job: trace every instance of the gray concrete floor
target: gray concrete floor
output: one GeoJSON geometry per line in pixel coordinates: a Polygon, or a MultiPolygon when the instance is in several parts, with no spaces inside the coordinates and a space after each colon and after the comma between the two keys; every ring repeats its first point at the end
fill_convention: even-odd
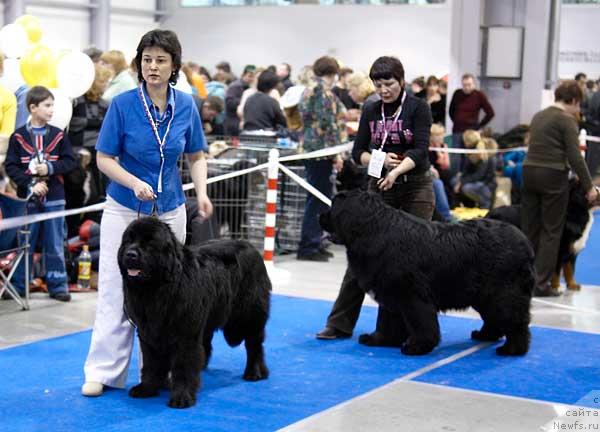
{"type": "MultiPolygon", "coordinates": [[[[534,431],[553,430],[552,421],[562,414],[566,408],[560,405],[437,386],[399,379],[383,387],[337,406],[288,427],[286,431],[447,431],[534,431]]],[[[94,324],[96,293],[73,293],[73,300],[66,304],[49,299],[47,295],[36,293],[32,295],[29,311],[24,311],[13,301],[0,301],[0,349],[88,329],[94,324]]],[[[270,271],[274,286],[274,293],[299,297],[329,300],[335,300],[345,269],[346,260],[343,248],[333,245],[335,257],[327,263],[296,261],[293,255],[276,257],[274,269],[270,271]]],[[[566,294],[558,298],[533,300],[532,309],[533,325],[600,333],[600,287],[584,286],[581,292],[566,294]]],[[[477,316],[471,311],[451,314],[459,316],[477,316]]],[[[325,322],[314,322],[314,332],[320,330],[325,322]]],[[[374,305],[368,298],[365,303],[374,305]]]]}

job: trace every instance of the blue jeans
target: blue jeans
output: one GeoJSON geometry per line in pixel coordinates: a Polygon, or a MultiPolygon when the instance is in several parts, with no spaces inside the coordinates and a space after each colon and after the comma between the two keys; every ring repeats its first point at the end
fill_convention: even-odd
{"type": "Polygon", "coordinates": [[[439,178],[433,178],[433,188],[435,196],[435,207],[438,212],[443,218],[445,222],[450,222],[452,219],[452,214],[451,216],[448,200],[444,186],[444,183],[439,178]]]}
{"type": "MultiPolygon", "coordinates": [[[[32,258],[34,250],[40,236],[40,230],[43,230],[42,237],[42,255],[45,271],[45,278],[49,293],[54,294],[61,292],[68,292],[67,275],[65,265],[64,251],[65,229],[65,222],[64,217],[60,217],[44,221],[30,225],[29,229],[31,233],[29,240],[30,245],[29,258],[30,280],[32,275],[32,258]]],[[[28,205],[28,215],[64,210],[64,204],[40,204],[36,202],[30,202],[28,205]]],[[[15,287],[20,294],[24,295],[25,291],[24,278],[25,280],[25,261],[22,259],[15,272],[13,279],[15,287]]]]}
{"type": "MultiPolygon", "coordinates": [[[[450,167],[453,175],[461,171],[463,167],[465,159],[465,155],[463,154],[452,153],[449,155],[450,163],[450,167]]],[[[464,144],[462,136],[463,136],[463,133],[452,133],[452,148],[464,149],[464,144]]]]}
{"type": "Polygon", "coordinates": [[[477,182],[467,183],[462,185],[462,191],[466,196],[474,201],[478,204],[480,208],[487,209],[491,208],[491,201],[492,191],[490,187],[486,184],[482,182],[478,181],[477,182]]]}
{"type": "MultiPolygon", "coordinates": [[[[300,256],[310,255],[318,252],[321,247],[322,230],[319,221],[319,215],[328,210],[328,206],[309,192],[307,197],[302,225],[298,254],[300,256]]],[[[324,160],[305,160],[304,162],[307,182],[324,194],[326,197],[331,198],[332,194],[332,184],[331,180],[332,166],[332,162],[329,158],[324,160]]]]}

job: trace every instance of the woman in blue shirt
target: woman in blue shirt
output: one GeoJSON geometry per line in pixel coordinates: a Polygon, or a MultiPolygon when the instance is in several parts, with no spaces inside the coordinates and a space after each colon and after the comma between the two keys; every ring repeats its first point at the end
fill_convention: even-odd
{"type": "Polygon", "coordinates": [[[124,230],[140,213],[147,215],[156,212],[159,218],[170,225],[179,240],[183,243],[185,239],[185,199],[177,162],[182,153],[186,153],[189,160],[200,212],[208,219],[214,210],[206,192],[207,165],[204,154],[207,149],[200,118],[191,96],[174,89],[181,66],[181,46],[174,32],[154,29],[143,36],[138,46],[135,60],[138,71],[139,87],[114,97],[106,116],[96,146],[98,168],[111,179],[107,192],[106,206],[102,216],[97,310],[91,344],[85,366],[85,383],[81,389],[84,396],[100,396],[104,386],[124,388],[134,339],[134,330],[123,311],[123,290],[117,259],[117,253],[124,230]]]}

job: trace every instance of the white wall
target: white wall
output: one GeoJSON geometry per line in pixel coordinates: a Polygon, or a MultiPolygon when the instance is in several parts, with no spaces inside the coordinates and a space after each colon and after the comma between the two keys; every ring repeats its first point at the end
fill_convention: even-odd
{"type": "Polygon", "coordinates": [[[600,79],[600,5],[563,5],[561,12],[561,31],[560,35],[559,78],[573,78],[576,73],[585,72],[589,78],[600,79]]]}
{"type": "Polygon", "coordinates": [[[160,27],[175,30],[182,41],[184,58],[198,62],[213,70],[216,63],[224,59],[231,63],[235,73],[239,74],[245,64],[267,65],[285,61],[292,65],[294,75],[302,66],[313,63],[316,58],[326,54],[334,56],[353,69],[366,71],[378,56],[389,54],[398,56],[404,62],[407,79],[423,74],[445,74],[449,71],[450,33],[450,6],[446,4],[433,6],[414,6],[408,5],[386,6],[336,6],[300,5],[284,7],[267,7],[178,8],[160,27]]]}

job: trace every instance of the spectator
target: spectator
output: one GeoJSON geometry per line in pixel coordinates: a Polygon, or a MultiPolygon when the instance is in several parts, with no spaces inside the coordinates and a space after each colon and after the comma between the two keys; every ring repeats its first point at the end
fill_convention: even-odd
{"type": "Polygon", "coordinates": [[[256,68],[254,65],[247,65],[244,70],[241,78],[233,82],[226,91],[225,102],[225,111],[226,115],[224,127],[226,135],[233,136],[238,136],[239,134],[240,120],[237,113],[237,109],[241,101],[243,92],[250,87],[255,78],[256,68]]]}
{"type": "Polygon", "coordinates": [[[124,55],[121,51],[111,50],[103,53],[100,58],[101,65],[109,68],[112,72],[113,76],[106,90],[103,95],[103,99],[109,102],[116,96],[126,91],[136,88],[136,83],[129,72],[127,63],[124,55]]]}
{"type": "Polygon", "coordinates": [[[29,112],[27,108],[26,101],[26,95],[29,90],[29,86],[23,83],[15,92],[17,104],[16,120],[15,125],[15,129],[22,127],[26,124],[29,116],[29,112]]]}
{"type": "MultiPolygon", "coordinates": [[[[382,101],[369,104],[363,108],[359,129],[352,152],[353,159],[362,165],[370,165],[372,176],[369,187],[374,192],[381,194],[384,201],[395,208],[400,209],[423,219],[430,220],[434,210],[434,195],[430,171],[428,152],[431,118],[429,108],[425,101],[408,94],[405,82],[403,65],[396,57],[379,57],[372,66],[369,74],[382,101]],[[380,157],[384,169],[370,163],[380,157]],[[402,127],[397,126],[401,121],[402,127]]],[[[338,297],[328,317],[326,327],[316,335],[320,339],[333,339],[350,337],[360,313],[361,305],[368,287],[360,287],[353,270],[349,267],[346,271],[338,297]]],[[[389,319],[399,319],[396,314],[380,307],[378,313],[377,328],[374,333],[361,335],[358,342],[369,345],[385,345],[391,342],[382,331],[381,325],[389,319]]]]}
{"type": "Polygon", "coordinates": [[[368,103],[379,101],[380,99],[379,95],[376,93],[375,88],[370,78],[362,73],[354,73],[347,76],[346,85],[349,95],[355,104],[361,107],[368,103]]]}
{"type": "MultiPolygon", "coordinates": [[[[54,97],[46,87],[36,86],[29,90],[26,102],[31,115],[31,120],[27,125],[16,130],[11,136],[5,166],[7,174],[18,187],[17,191],[19,198],[27,198],[31,193],[36,197],[28,202],[27,209],[29,215],[65,210],[65,195],[62,176],[74,169],[76,164],[68,137],[59,129],[48,124],[53,115],[54,97]]],[[[43,259],[45,263],[45,277],[50,298],[67,303],[71,298],[68,289],[64,255],[65,225],[64,217],[58,217],[30,225],[30,244],[35,246],[40,236],[40,229],[43,225],[43,235],[41,239],[43,246],[43,259]]],[[[17,268],[13,280],[14,286],[21,296],[25,296],[25,279],[25,264],[22,260],[17,268]]],[[[31,267],[34,248],[30,248],[28,259],[31,267]]]]}
{"type": "Polygon", "coordinates": [[[474,201],[479,208],[490,209],[493,203],[492,198],[496,187],[495,174],[495,159],[488,154],[485,143],[478,131],[468,130],[463,133],[463,141],[466,149],[477,149],[479,153],[468,153],[466,159],[466,163],[453,181],[454,194],[462,193],[471,200],[474,201]]]}
{"type": "MultiPolygon", "coordinates": [[[[337,61],[333,57],[324,56],[316,60],[313,66],[314,78],[310,86],[305,91],[299,109],[302,116],[304,128],[304,150],[309,152],[340,144],[341,136],[338,120],[345,110],[343,105],[335,95],[332,90],[339,68],[337,61]]],[[[331,254],[322,247],[322,231],[318,219],[320,213],[326,210],[326,206],[312,194],[308,192],[301,231],[301,237],[297,254],[298,260],[321,261],[328,261],[331,254]]],[[[332,185],[331,176],[333,167],[331,157],[320,159],[308,159],[304,160],[307,181],[327,197],[331,197],[332,191],[332,185]]]]}
{"type": "MultiPolygon", "coordinates": [[[[17,99],[13,93],[1,84],[0,85],[0,167],[5,160],[8,147],[9,136],[14,132],[17,112],[17,99]]],[[[0,53],[0,77],[2,77],[4,70],[4,57],[2,53],[0,53]]]]}
{"type": "Polygon", "coordinates": [[[358,110],[360,105],[356,102],[350,97],[347,82],[348,77],[353,73],[353,69],[345,67],[341,69],[339,74],[339,78],[332,91],[340,100],[343,103],[347,110],[353,109],[358,110]]]}
{"type": "Polygon", "coordinates": [[[108,108],[108,103],[102,99],[102,95],[104,94],[111,76],[111,71],[97,63],[95,67],[95,78],[90,89],[84,95],[77,98],[73,101],[73,114],[69,126],[69,138],[75,152],[81,148],[85,148],[91,153],[91,161],[90,168],[92,175],[92,180],[102,196],[106,187],[106,182],[104,177],[99,171],[96,164],[96,152],[95,147],[99,132],[108,108]]]}
{"type": "Polygon", "coordinates": [[[287,63],[282,63],[277,66],[276,72],[278,77],[279,77],[284,89],[284,92],[294,85],[291,79],[291,66],[287,63]]]}
{"type": "MultiPolygon", "coordinates": [[[[449,153],[444,151],[437,151],[432,149],[441,148],[446,148],[448,147],[444,141],[445,131],[444,125],[436,124],[432,124],[430,132],[429,153],[429,158],[434,178],[441,180],[446,197],[445,198],[450,208],[455,207],[455,198],[451,184],[452,184],[452,171],[450,165],[450,160],[449,153]]],[[[439,192],[436,195],[436,208],[440,213],[437,196],[439,192]]]]}
{"type": "Polygon", "coordinates": [[[187,70],[189,67],[189,72],[185,71],[182,65],[182,69],[186,75],[190,84],[195,91],[199,98],[206,99],[208,95],[207,90],[205,85],[208,81],[205,80],[201,74],[201,67],[197,64],[193,62],[186,62],[185,66],[187,70]]]}
{"type": "MultiPolygon", "coordinates": [[[[233,74],[229,62],[223,61],[218,63],[215,67],[216,70],[215,75],[221,76],[225,80],[222,82],[228,86],[232,83],[237,79],[233,74]]],[[[214,78],[218,80],[220,79],[214,78]]]]}
{"type": "Polygon", "coordinates": [[[437,123],[445,126],[446,96],[441,94],[439,91],[439,81],[435,76],[431,76],[427,79],[426,88],[426,99],[431,109],[432,115],[432,119],[433,123],[437,123]]]}
{"type": "MultiPolygon", "coordinates": [[[[245,105],[250,96],[251,96],[258,92],[257,87],[260,75],[266,71],[273,75],[277,77],[275,72],[269,69],[257,68],[255,76],[253,81],[248,89],[244,90],[240,103],[238,106],[237,111],[238,118],[240,119],[240,128],[244,130],[244,111],[245,105]]],[[[279,102],[281,96],[279,91],[280,83],[278,82],[276,87],[269,91],[269,96],[279,102]]]]}
{"type": "Polygon", "coordinates": [[[429,156],[431,165],[431,171],[433,175],[433,188],[435,196],[435,208],[439,218],[445,222],[453,222],[455,219],[450,210],[449,201],[444,182],[441,178],[441,173],[445,173],[449,172],[449,160],[448,153],[443,151],[436,151],[430,149],[443,148],[448,148],[443,141],[444,131],[443,126],[434,123],[431,128],[429,152],[429,156]]]}
{"type": "Polygon", "coordinates": [[[425,78],[422,76],[420,76],[416,78],[411,82],[411,88],[412,94],[416,97],[424,99],[426,98],[426,90],[425,85],[426,87],[425,78]]]}
{"type": "Polygon", "coordinates": [[[462,135],[467,129],[478,130],[482,128],[491,121],[494,116],[494,111],[487,98],[484,93],[476,89],[475,84],[475,77],[471,74],[464,74],[462,77],[462,89],[456,90],[452,97],[449,109],[449,115],[453,123],[453,148],[463,148],[462,139],[462,135]],[[479,122],[479,114],[482,109],[485,114],[483,119],[479,122]]]}
{"type": "MultiPolygon", "coordinates": [[[[380,100],[379,95],[375,92],[375,88],[370,78],[362,73],[351,73],[346,80],[346,86],[348,91],[348,95],[359,108],[348,109],[346,120],[356,122],[360,119],[361,109],[367,103],[380,100]]],[[[356,131],[352,131],[352,135],[355,135],[356,131]]],[[[357,122],[355,127],[359,126],[357,122]]]]}
{"type": "Polygon", "coordinates": [[[442,95],[446,101],[447,99],[447,76],[439,80],[438,85],[438,90],[441,96],[442,95]]]}
{"type": "Polygon", "coordinates": [[[259,75],[257,87],[257,92],[248,98],[245,104],[243,115],[245,131],[260,130],[276,130],[285,129],[287,125],[285,117],[277,101],[269,95],[276,88],[279,83],[279,79],[277,75],[269,70],[265,70],[259,75]]]}
{"type": "Polygon", "coordinates": [[[100,62],[101,57],[103,53],[103,51],[94,46],[89,46],[91,47],[86,48],[83,52],[90,57],[90,58],[95,64],[100,62]]]}
{"type": "Polygon", "coordinates": [[[97,312],[89,351],[84,369],[85,381],[81,391],[84,396],[100,396],[106,386],[123,388],[126,381],[135,332],[123,310],[123,298],[122,281],[117,262],[117,252],[121,238],[127,226],[141,214],[149,215],[156,209],[156,217],[168,224],[180,242],[184,244],[186,229],[185,195],[182,188],[178,162],[183,154],[187,154],[200,212],[208,219],[212,213],[212,205],[207,195],[206,186],[207,166],[205,156],[207,148],[198,112],[191,96],[171,87],[177,82],[181,65],[181,46],[175,33],[165,30],[153,30],[142,36],[135,56],[140,84],[138,88],[115,97],[108,111],[97,142],[98,167],[112,180],[107,191],[107,199],[101,222],[97,312]]]}
{"type": "Polygon", "coordinates": [[[586,73],[580,72],[575,75],[574,80],[575,80],[582,91],[585,96],[586,89],[587,77],[586,73]]]}
{"type": "Polygon", "coordinates": [[[224,135],[223,125],[217,121],[218,117],[224,110],[224,103],[222,99],[216,96],[210,96],[206,99],[201,101],[199,110],[203,124],[205,135],[224,135]]]}
{"type": "Polygon", "coordinates": [[[593,185],[588,168],[579,150],[578,129],[576,118],[580,110],[580,104],[583,99],[583,93],[577,81],[564,81],[555,91],[555,104],[535,114],[530,125],[530,138],[528,152],[523,163],[522,211],[521,215],[522,229],[532,243],[536,255],[535,264],[537,275],[537,284],[534,290],[534,296],[558,296],[559,292],[551,287],[551,279],[555,269],[569,198],[569,185],[568,178],[570,168],[576,173],[590,203],[594,202],[598,196],[597,190],[593,185]]]}
{"type": "MultiPolygon", "coordinates": [[[[220,98],[225,102],[227,87],[225,83],[227,79],[224,72],[219,72],[214,75],[212,81],[209,75],[204,75],[210,80],[205,84],[207,92],[207,97],[212,96],[216,96],[220,98]]],[[[205,72],[208,74],[208,71],[205,72]]]]}
{"type": "MultiPolygon", "coordinates": [[[[503,158],[503,175],[511,179],[511,204],[519,204],[521,200],[521,192],[523,181],[523,163],[526,156],[526,152],[521,150],[515,150],[504,153],[503,158]]],[[[523,145],[528,146],[529,140],[529,133],[526,133],[523,145]]]]}

